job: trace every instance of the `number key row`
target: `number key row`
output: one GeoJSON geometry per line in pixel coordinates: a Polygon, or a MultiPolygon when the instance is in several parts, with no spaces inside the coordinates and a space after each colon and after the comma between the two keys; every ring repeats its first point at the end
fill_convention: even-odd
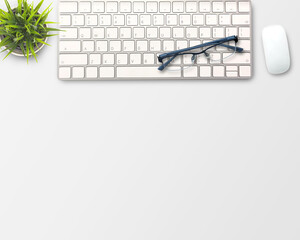
{"type": "Polygon", "coordinates": [[[84,14],[77,14],[72,16],[70,15],[60,15],[60,26],[70,26],[71,24],[75,26],[118,26],[125,26],[123,25],[132,26],[152,26],[150,25],[159,26],[178,26],[176,25],[186,26],[195,25],[193,26],[210,25],[219,25],[224,26],[233,24],[236,25],[250,25],[250,15],[238,15],[222,14],[218,15],[210,14],[202,15],[204,14],[182,14],[178,15],[172,14],[165,15],[161,14],[149,15],[151,14],[143,14],[139,15],[135,14],[130,14],[126,15],[120,14],[111,15],[107,14],[100,15],[94,14],[82,15],[84,14]]]}

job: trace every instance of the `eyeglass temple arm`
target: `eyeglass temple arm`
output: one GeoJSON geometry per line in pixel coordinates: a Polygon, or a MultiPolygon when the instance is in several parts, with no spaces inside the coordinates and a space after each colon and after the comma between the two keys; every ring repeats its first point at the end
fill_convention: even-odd
{"type": "Polygon", "coordinates": [[[163,59],[171,57],[175,55],[176,56],[181,53],[188,51],[213,45],[220,45],[229,48],[238,52],[242,52],[243,50],[242,48],[231,46],[223,44],[222,43],[233,41],[237,42],[238,41],[238,37],[236,36],[232,36],[216,40],[202,44],[198,45],[188,48],[178,50],[167,53],[162,54],[158,56],[158,59],[161,63],[163,59]]]}

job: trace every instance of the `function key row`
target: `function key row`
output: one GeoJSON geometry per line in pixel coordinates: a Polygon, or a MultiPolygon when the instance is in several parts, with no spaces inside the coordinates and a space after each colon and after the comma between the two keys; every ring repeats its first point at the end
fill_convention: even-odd
{"type": "Polygon", "coordinates": [[[239,2],[229,1],[228,2],[218,1],[211,2],[205,1],[185,1],[187,2],[181,1],[169,2],[165,1],[159,2],[149,1],[145,2],[139,1],[131,2],[123,1],[119,2],[113,1],[106,2],[100,1],[85,1],[77,2],[60,2],[60,12],[63,13],[105,13],[103,12],[110,13],[132,13],[130,12],[139,13],[158,13],[156,12],[165,13],[184,13],[182,12],[193,13],[200,12],[207,13],[212,12],[216,13],[229,12],[250,12],[250,3],[247,1],[243,2],[239,2]]]}

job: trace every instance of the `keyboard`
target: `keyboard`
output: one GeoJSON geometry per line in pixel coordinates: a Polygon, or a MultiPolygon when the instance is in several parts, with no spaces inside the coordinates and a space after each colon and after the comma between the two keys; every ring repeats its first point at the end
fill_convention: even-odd
{"type": "MultiPolygon", "coordinates": [[[[58,56],[58,78],[64,80],[137,80],[192,79],[250,79],[252,74],[252,47],[251,4],[250,0],[222,1],[218,0],[214,1],[174,1],[170,0],[152,1],[133,1],[121,0],[117,1],[85,0],[59,0],[59,23],[62,30],[59,37],[58,56]],[[177,57],[175,61],[163,71],[157,70],[160,65],[156,56],[162,53],[192,46],[233,35],[237,35],[239,39],[237,46],[244,48],[244,53],[237,53],[233,56],[219,61],[213,61],[203,55],[198,57],[194,64],[183,56],[177,57]]],[[[213,54],[223,58],[229,54],[225,48],[214,47],[213,54]]]]}

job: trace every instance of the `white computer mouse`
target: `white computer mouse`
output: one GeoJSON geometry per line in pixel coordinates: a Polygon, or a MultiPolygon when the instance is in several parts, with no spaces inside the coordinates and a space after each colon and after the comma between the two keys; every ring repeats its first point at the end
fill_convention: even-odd
{"type": "Polygon", "coordinates": [[[285,30],[282,26],[278,25],[273,25],[264,28],[262,34],[263,44],[265,56],[265,59],[268,71],[272,74],[281,74],[286,72],[289,70],[291,62],[290,57],[289,46],[287,36],[285,30]]]}

